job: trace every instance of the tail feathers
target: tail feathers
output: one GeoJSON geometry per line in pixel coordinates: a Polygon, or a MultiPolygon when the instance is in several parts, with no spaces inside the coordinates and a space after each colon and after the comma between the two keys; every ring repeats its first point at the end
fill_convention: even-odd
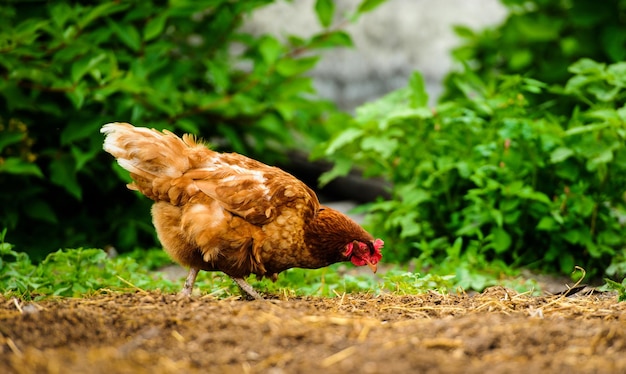
{"type": "MultiPolygon", "coordinates": [[[[162,132],[152,129],[140,127],[135,127],[127,123],[109,123],[102,127],[101,132],[105,134],[104,150],[114,156],[120,166],[130,172],[135,184],[128,187],[132,189],[137,189],[146,195],[151,190],[156,193],[155,189],[160,189],[168,184],[167,180],[173,181],[191,168],[199,147],[205,152],[211,152],[205,147],[196,143],[193,137],[185,135],[182,139],[166,129],[162,132]]],[[[168,194],[167,190],[162,192],[168,194]]]]}
{"type": "Polygon", "coordinates": [[[101,132],[106,135],[103,149],[114,156],[122,167],[132,173],[146,177],[153,176],[169,177],[174,178],[178,177],[190,168],[190,160],[186,156],[190,146],[174,134],[166,130],[162,132],[152,129],[133,126],[127,123],[110,123],[102,127],[101,132]]]}

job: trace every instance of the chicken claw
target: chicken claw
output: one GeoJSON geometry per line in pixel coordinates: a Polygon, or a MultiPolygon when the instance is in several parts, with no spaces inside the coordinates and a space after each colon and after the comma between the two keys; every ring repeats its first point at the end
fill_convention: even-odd
{"type": "Polygon", "coordinates": [[[261,295],[256,292],[250,284],[246,282],[244,278],[239,278],[235,277],[231,277],[247,295],[257,300],[264,300],[264,299],[261,295]]]}
{"type": "Polygon", "coordinates": [[[198,268],[190,267],[188,275],[184,284],[184,286],[182,290],[181,291],[181,295],[187,297],[191,296],[194,284],[199,271],[199,269],[198,268]]]}

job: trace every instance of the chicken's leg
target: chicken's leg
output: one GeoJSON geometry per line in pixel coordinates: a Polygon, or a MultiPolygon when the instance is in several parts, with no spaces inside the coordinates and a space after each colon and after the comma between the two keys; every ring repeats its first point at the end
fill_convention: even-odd
{"type": "Polygon", "coordinates": [[[184,284],[184,286],[181,292],[181,295],[186,296],[191,296],[193,289],[194,284],[199,271],[199,269],[198,268],[190,267],[188,275],[184,284]]]}
{"type": "Polygon", "coordinates": [[[244,278],[239,278],[235,277],[231,277],[239,286],[243,291],[253,298],[257,300],[264,300],[264,299],[261,295],[256,292],[250,284],[246,282],[244,278]]]}

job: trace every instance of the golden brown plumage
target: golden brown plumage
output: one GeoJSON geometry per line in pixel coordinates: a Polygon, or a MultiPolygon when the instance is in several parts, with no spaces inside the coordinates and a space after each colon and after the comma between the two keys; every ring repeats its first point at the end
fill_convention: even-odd
{"type": "Polygon", "coordinates": [[[261,298],[242,278],[251,274],[270,277],[275,280],[278,273],[292,267],[318,268],[342,261],[351,261],[357,266],[368,265],[375,271],[383,242],[373,237],[345,215],[335,210],[321,206],[314,192],[303,183],[288,173],[236,153],[219,153],[209,149],[189,135],[183,135],[182,139],[170,132],[137,127],[122,122],[104,125],[101,131],[106,134],[104,149],[113,155],[124,169],[129,171],[134,182],[127,186],[155,201],[152,210],[153,221],[160,241],[173,260],[191,269],[182,293],[190,294],[198,270],[221,271],[229,275],[247,292],[255,298],[261,298]]]}

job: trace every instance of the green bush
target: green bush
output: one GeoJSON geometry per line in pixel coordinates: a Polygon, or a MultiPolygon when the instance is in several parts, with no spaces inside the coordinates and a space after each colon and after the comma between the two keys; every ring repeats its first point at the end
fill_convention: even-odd
{"type": "MultiPolygon", "coordinates": [[[[111,243],[123,250],[138,246],[150,247],[156,243],[149,216],[149,201],[125,190],[123,181],[129,178],[101,149],[103,140],[98,128],[107,122],[126,121],[138,125],[195,133],[214,143],[218,149],[238,151],[271,163],[283,156],[287,148],[309,148],[314,141],[327,136],[327,130],[343,116],[331,104],[316,98],[310,78],[305,75],[318,61],[317,49],[351,46],[351,38],[339,28],[331,27],[334,16],[333,1],[317,0],[315,9],[324,30],[308,39],[291,36],[284,42],[267,35],[256,36],[238,31],[244,17],[272,0],[242,1],[216,0],[155,2],[144,0],[127,1],[73,2],[69,1],[13,2],[0,4],[0,119],[0,227],[8,227],[11,242],[38,260],[54,249],[79,246],[100,247],[111,243]]],[[[351,17],[373,9],[380,1],[364,0],[351,17]]]]}
{"type": "Polygon", "coordinates": [[[477,31],[461,26],[454,28],[464,42],[452,54],[464,68],[447,76],[445,86],[446,92],[436,108],[428,109],[421,77],[417,73],[406,88],[360,108],[352,126],[318,149],[317,156],[333,159],[336,167],[322,178],[323,183],[345,173],[355,164],[364,168],[366,175],[387,177],[394,185],[391,200],[378,202],[365,207],[370,223],[386,241],[387,259],[404,260],[417,256],[422,265],[461,270],[473,268],[506,268],[506,264],[530,266],[569,274],[575,264],[587,267],[589,276],[604,272],[611,276],[626,275],[626,256],[624,235],[624,156],[625,86],[626,32],[626,0],[610,0],[600,3],[589,0],[501,0],[511,13],[501,25],[477,31]]]}
{"type": "Polygon", "coordinates": [[[589,58],[599,62],[615,63],[626,59],[626,0],[605,0],[600,2],[592,0],[501,0],[508,7],[509,15],[503,24],[477,31],[461,26],[456,27],[456,31],[463,41],[462,45],[454,51],[455,58],[469,65],[473,71],[483,78],[500,74],[520,74],[534,78],[550,84],[562,84],[569,78],[567,67],[582,58],[589,58]]]}
{"type": "Polygon", "coordinates": [[[399,261],[419,256],[422,266],[438,265],[445,261],[488,261],[496,259],[518,266],[532,266],[545,270],[570,273],[575,265],[585,266],[589,273],[601,274],[626,245],[624,233],[626,170],[626,62],[607,65],[584,59],[569,67],[571,77],[560,90],[548,91],[545,83],[516,75],[503,75],[496,79],[484,81],[470,71],[458,75],[454,81],[461,96],[441,102],[430,110],[421,76],[416,72],[406,87],[358,109],[354,123],[318,150],[317,156],[332,158],[337,164],[322,180],[343,174],[354,164],[365,166],[366,175],[385,177],[393,183],[392,200],[374,202],[366,208],[370,225],[386,242],[386,258],[399,261]],[[551,102],[566,99],[576,103],[576,109],[568,116],[554,114],[551,102]],[[534,97],[540,94],[553,101],[535,103],[534,97]]]}

